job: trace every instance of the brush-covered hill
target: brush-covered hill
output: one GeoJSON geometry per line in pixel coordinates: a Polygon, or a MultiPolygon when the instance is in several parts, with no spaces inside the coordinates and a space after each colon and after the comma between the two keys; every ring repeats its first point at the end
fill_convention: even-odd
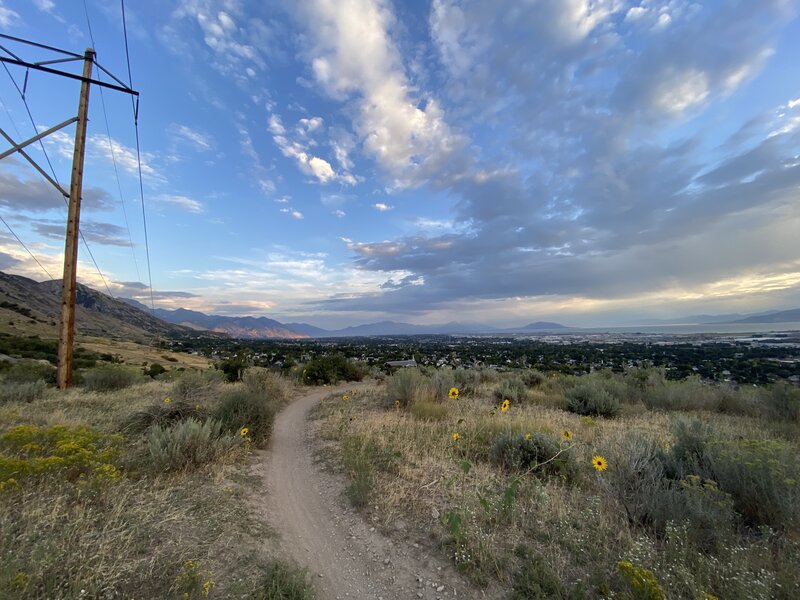
{"type": "MultiPolygon", "coordinates": [[[[192,330],[160,319],[141,309],[97,291],[82,284],[78,284],[76,298],[76,328],[77,334],[135,341],[151,340],[154,335],[169,337],[182,337],[193,334],[192,330]]],[[[4,331],[20,335],[36,334],[45,337],[56,337],[60,315],[61,279],[40,282],[21,276],[0,272],[0,322],[4,331]]]]}

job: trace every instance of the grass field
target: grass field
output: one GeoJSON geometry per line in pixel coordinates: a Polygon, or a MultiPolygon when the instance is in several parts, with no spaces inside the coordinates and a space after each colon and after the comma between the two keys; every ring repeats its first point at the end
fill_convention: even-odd
{"type": "Polygon", "coordinates": [[[225,384],[213,373],[188,372],[176,380],[152,381],[135,371],[131,377],[106,368],[85,375],[97,391],[75,388],[65,393],[41,386],[31,392],[35,397],[22,399],[28,383],[4,380],[0,419],[0,598],[311,598],[305,576],[280,561],[268,525],[251,513],[246,499],[260,482],[247,475],[247,457],[269,439],[273,416],[288,395],[289,384],[273,375],[254,371],[241,383],[225,384]]]}
{"type": "Polygon", "coordinates": [[[328,397],[317,412],[324,437],[338,444],[342,466],[350,477],[349,499],[393,532],[396,522],[413,523],[419,535],[430,535],[457,567],[480,585],[497,580],[510,590],[510,598],[711,598],[737,599],[800,598],[800,515],[799,390],[781,385],[771,390],[716,388],[697,381],[668,382],[658,370],[636,370],[625,375],[595,374],[585,377],[547,377],[531,372],[503,375],[465,371],[399,372],[373,391],[348,398],[328,397]]]}

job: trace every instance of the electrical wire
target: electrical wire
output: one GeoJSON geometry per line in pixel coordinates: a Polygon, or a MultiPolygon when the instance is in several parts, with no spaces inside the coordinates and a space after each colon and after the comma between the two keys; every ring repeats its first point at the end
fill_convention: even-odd
{"type": "Polygon", "coordinates": [[[54,280],[54,278],[41,263],[25,244],[17,235],[11,227],[5,220],[1,215],[0,220],[6,227],[13,236],[26,251],[37,264],[44,272],[48,276],[50,280],[54,280]]]}
{"type": "MultiPolygon", "coordinates": [[[[115,298],[110,289],[106,280],[95,258],[83,233],[79,230],[78,232],[82,242],[97,272],[100,277],[109,296],[115,298]]],[[[20,88],[15,79],[9,70],[5,63],[2,64],[4,68],[20,96],[22,100],[34,131],[38,132],[36,124],[24,93],[20,88]]],[[[41,138],[38,142],[49,166],[53,178],[59,186],[61,185],[51,161],[41,138]]],[[[68,205],[68,198],[63,199],[68,205]]]]}
{"type": "MultiPolygon", "coordinates": [[[[116,159],[116,153],[114,149],[114,144],[112,140],[104,96],[103,88],[98,86],[107,137],[116,181],[119,198],[123,213],[136,273],[138,282],[142,279],[140,274],[130,227],[116,159]]],[[[84,0],[83,5],[89,34],[93,49],[97,52],[97,47],[95,41],[89,15],[88,7],[86,1],[84,0]]],[[[98,80],[102,77],[102,73],[98,73],[98,80]]]]}
{"type": "MultiPolygon", "coordinates": [[[[142,211],[148,275],[148,280],[152,314],[155,315],[154,299],[151,264],[144,194],[141,159],[139,127],[138,124],[138,101],[131,97],[134,121],[136,143],[137,165],[139,181],[139,187],[142,211]]],[[[128,40],[125,4],[124,0],[120,0],[121,4],[121,8],[123,29],[126,60],[129,79],[129,87],[133,89],[129,47],[128,40]]]]}

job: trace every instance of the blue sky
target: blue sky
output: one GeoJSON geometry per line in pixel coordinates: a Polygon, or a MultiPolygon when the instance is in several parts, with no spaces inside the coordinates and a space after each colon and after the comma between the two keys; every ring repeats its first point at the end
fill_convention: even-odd
{"type": "MultiPolygon", "coordinates": [[[[642,318],[797,307],[800,301],[800,8],[794,0],[696,2],[631,0],[443,0],[400,2],[384,0],[321,0],[261,2],[238,0],[140,1],[126,3],[134,87],[141,92],[140,131],[153,290],[157,305],[233,315],[250,314],[333,327],[388,318],[419,323],[470,321],[507,325],[545,319],[573,325],[625,324],[642,318]]],[[[92,89],[82,228],[112,294],[150,300],[130,100],[121,93],[92,89]]],[[[18,157],[0,164],[0,213],[48,272],[60,278],[65,214],[61,197],[18,157]]],[[[60,0],[0,0],[0,31],[79,52],[91,45],[83,2],[60,0]]],[[[76,113],[78,83],[32,72],[25,92],[38,130],[46,128],[76,113]]],[[[98,63],[127,81],[119,3],[86,0],[98,63]]],[[[0,126],[18,141],[35,131],[10,77],[0,70],[0,126]]],[[[40,279],[48,277],[6,229],[0,227],[0,269],[40,279]]],[[[74,126],[44,141],[59,181],[68,182],[74,126]]],[[[99,289],[106,289],[82,246],[79,279],[99,289]]],[[[53,57],[7,42],[6,48],[35,61],[53,57]]],[[[16,66],[8,69],[20,86],[25,73],[16,66]]],[[[30,154],[46,164],[39,148],[30,154]]]]}

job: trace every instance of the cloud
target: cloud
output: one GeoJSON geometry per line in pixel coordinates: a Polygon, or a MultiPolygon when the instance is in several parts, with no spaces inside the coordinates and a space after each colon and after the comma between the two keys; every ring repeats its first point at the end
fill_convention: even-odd
{"type": "Polygon", "coordinates": [[[386,212],[392,210],[394,207],[391,205],[384,203],[377,203],[373,204],[373,208],[374,208],[380,212],[386,212]]]}
{"type": "Polygon", "coordinates": [[[205,208],[201,202],[192,198],[183,195],[163,194],[157,197],[158,201],[176,206],[189,212],[196,213],[204,212],[205,208]]]}
{"type": "Polygon", "coordinates": [[[56,6],[54,0],[33,0],[34,5],[40,10],[44,12],[51,12],[56,6]]]}
{"type": "Polygon", "coordinates": [[[380,0],[357,0],[344,4],[316,0],[297,4],[295,8],[299,22],[306,26],[309,44],[303,51],[317,84],[332,98],[352,103],[356,114],[352,123],[365,151],[379,163],[393,179],[393,185],[400,187],[416,185],[433,176],[445,163],[463,140],[448,127],[442,107],[434,98],[417,96],[407,78],[400,54],[390,34],[390,29],[395,26],[395,18],[388,4],[380,0]]]}
{"type": "Polygon", "coordinates": [[[187,126],[173,123],[169,128],[170,132],[176,139],[188,144],[196,150],[203,151],[209,151],[212,147],[212,140],[208,134],[202,133],[187,126]]]}
{"type": "MultiPolygon", "coordinates": [[[[38,175],[29,179],[22,179],[5,169],[0,169],[0,205],[18,212],[43,212],[53,210],[63,210],[66,205],[64,197],[49,183],[38,175]]],[[[110,196],[105,190],[95,187],[88,187],[83,190],[82,203],[82,208],[89,211],[108,210],[112,208],[113,201],[110,196]]]]}
{"type": "MultiPolygon", "coordinates": [[[[109,246],[115,246],[130,247],[131,243],[126,229],[116,225],[84,219],[80,224],[80,230],[84,238],[89,242],[109,246]]],[[[63,242],[66,234],[66,222],[41,220],[32,223],[32,229],[41,236],[63,242]]]]}
{"type": "MultiPolygon", "coordinates": [[[[790,233],[800,222],[791,210],[800,180],[800,132],[789,113],[779,121],[745,113],[739,133],[724,141],[711,127],[687,133],[686,120],[707,114],[757,75],[771,56],[771,48],[791,15],[782,0],[759,3],[736,3],[700,10],[688,3],[647,4],[647,13],[625,19],[631,6],[620,2],[555,2],[486,4],[475,0],[438,0],[431,5],[430,29],[447,77],[442,84],[451,113],[459,115],[459,131],[471,132],[470,151],[448,165],[448,177],[431,180],[434,190],[449,195],[453,208],[445,224],[420,220],[415,233],[392,240],[346,240],[357,268],[375,273],[406,272],[408,277],[361,297],[336,298],[324,303],[327,310],[426,312],[464,301],[503,302],[508,298],[523,298],[532,305],[550,298],[582,298],[587,302],[635,302],[634,298],[655,297],[666,303],[696,292],[711,295],[715,285],[727,281],[756,281],[752,294],[762,294],[774,276],[791,283],[800,246],[790,233]]],[[[375,35],[385,40],[386,26],[375,35]]]]}
{"type": "Polygon", "coordinates": [[[322,120],[318,118],[308,119],[300,119],[295,129],[298,135],[295,139],[288,137],[287,130],[279,116],[273,113],[269,116],[268,129],[272,134],[273,140],[285,157],[294,159],[297,165],[303,173],[315,177],[316,181],[323,184],[337,181],[351,186],[357,184],[357,179],[351,174],[345,171],[337,173],[329,162],[324,159],[310,153],[308,137],[322,127],[322,120]]]}
{"type": "Polygon", "coordinates": [[[14,25],[20,21],[20,15],[13,10],[5,7],[1,1],[0,3],[0,26],[5,27],[10,27],[14,25]]]}
{"type": "Polygon", "coordinates": [[[282,213],[291,215],[294,218],[300,220],[304,219],[303,213],[297,210],[290,207],[285,207],[280,209],[281,214],[282,213]]]}

